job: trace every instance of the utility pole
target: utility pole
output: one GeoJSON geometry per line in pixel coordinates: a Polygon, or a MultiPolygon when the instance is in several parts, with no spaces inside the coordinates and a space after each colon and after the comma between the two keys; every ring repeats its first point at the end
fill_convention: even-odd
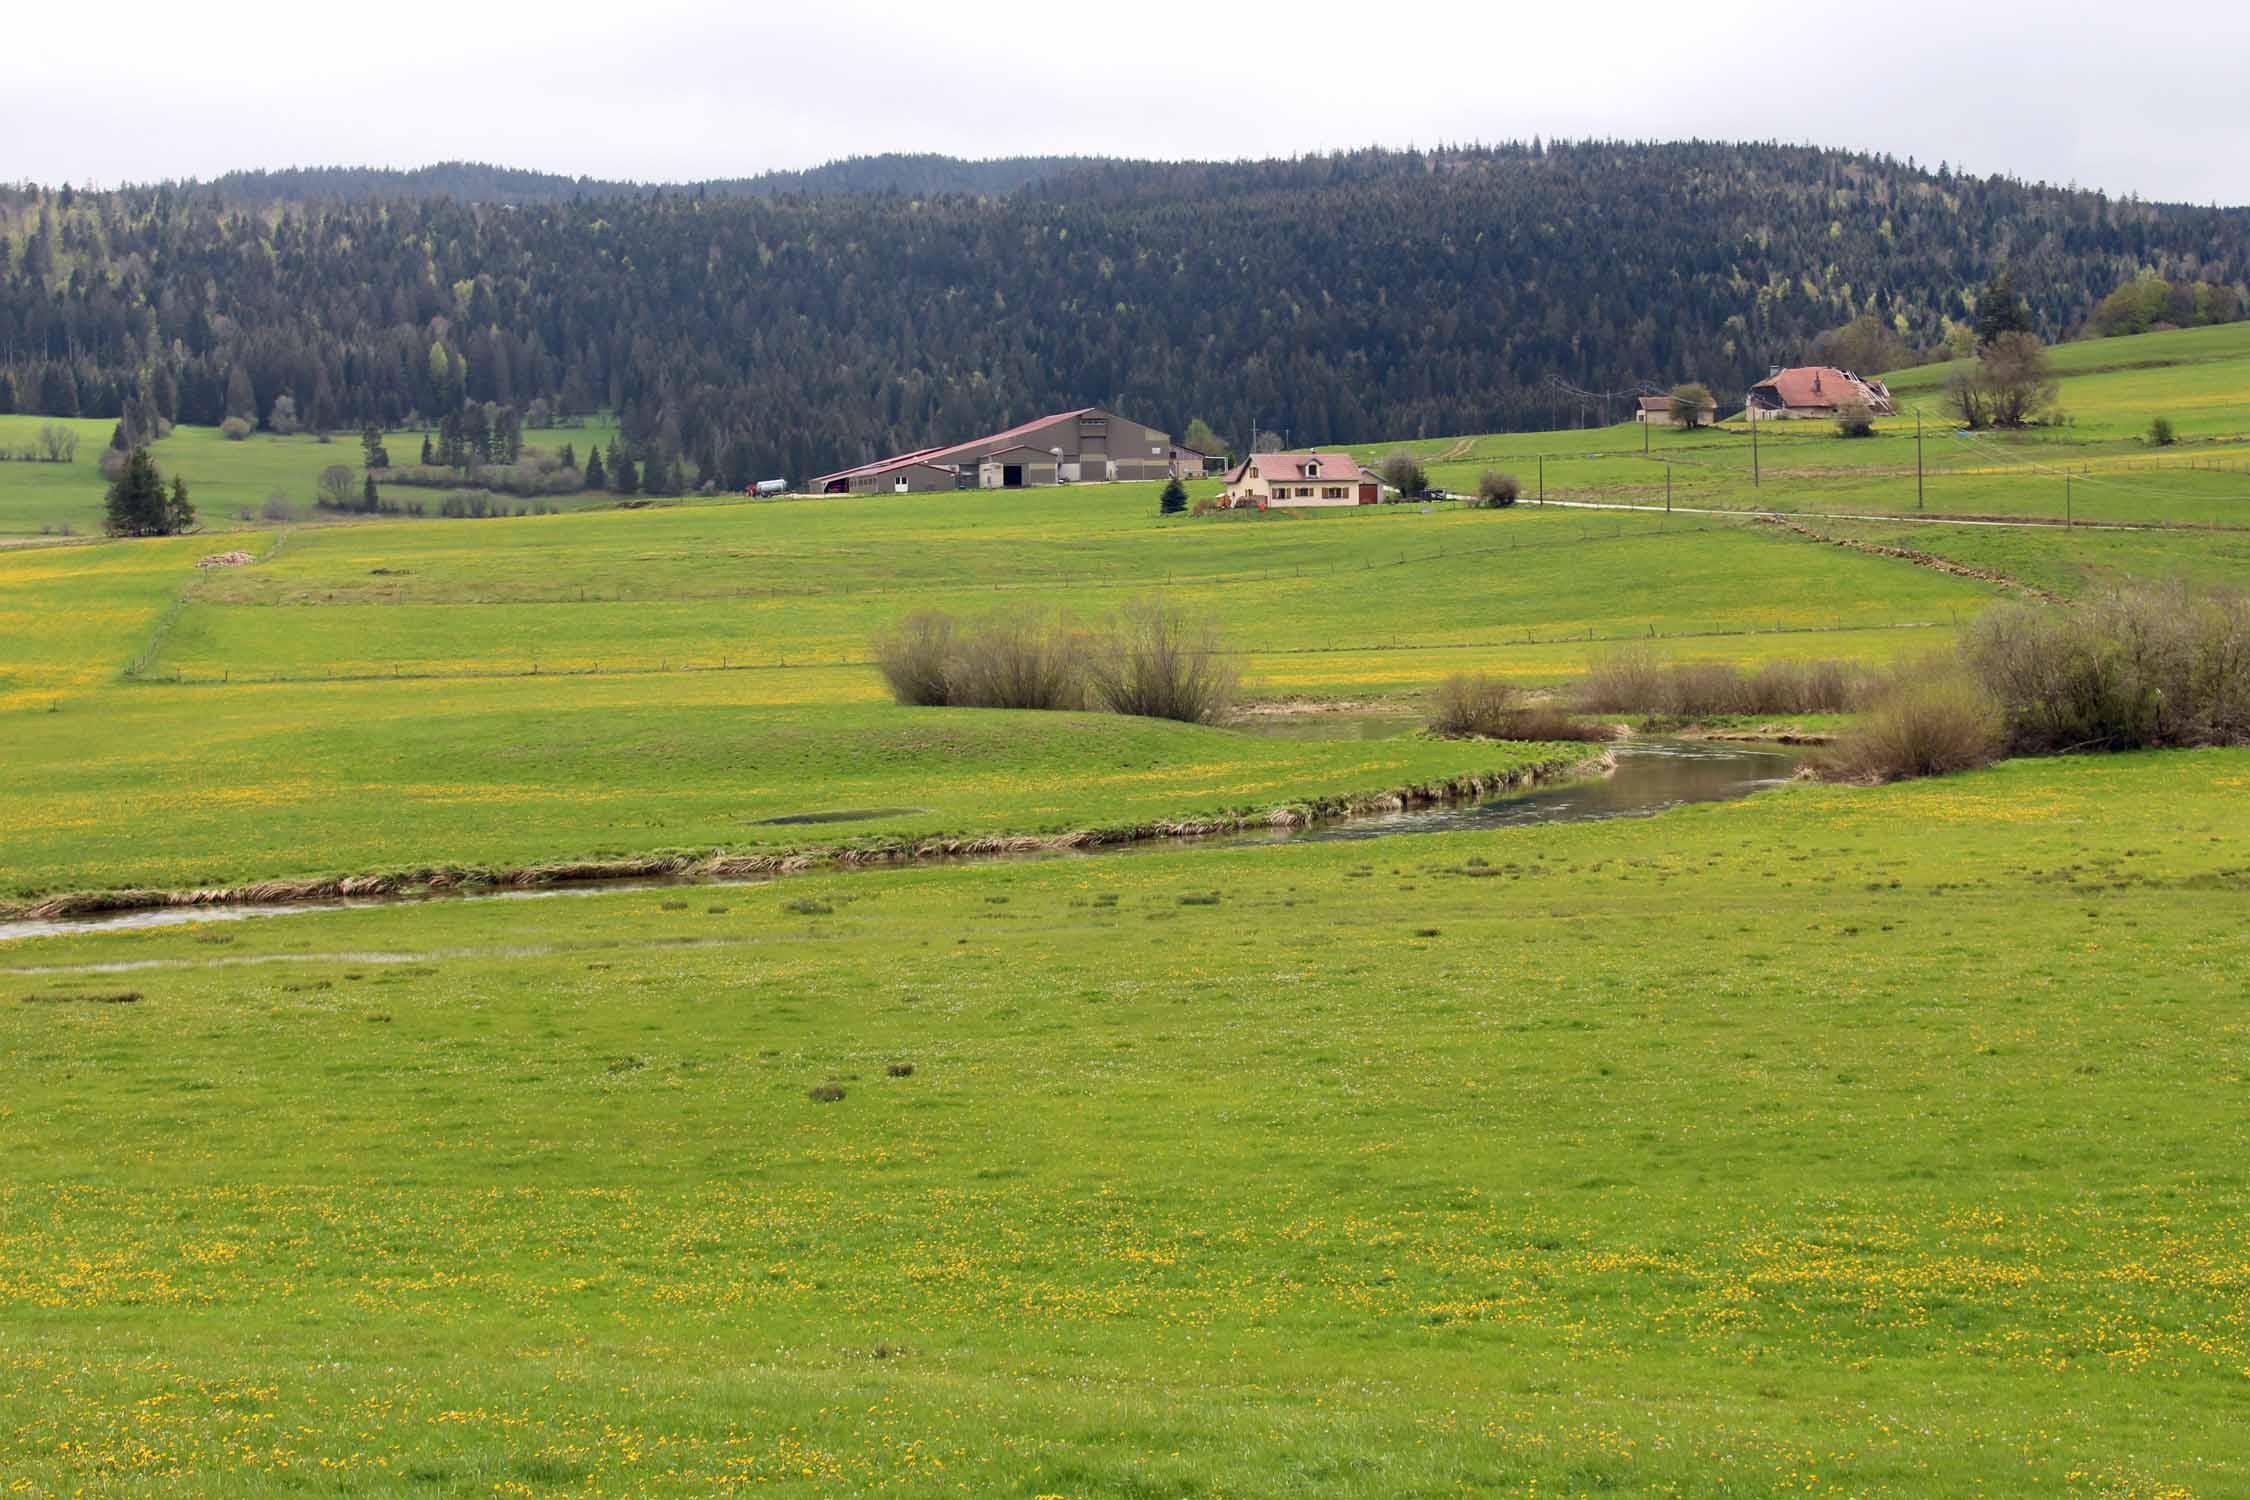
{"type": "Polygon", "coordinates": [[[2071,486],[2071,477],[2066,473],[2065,478],[2066,500],[2066,529],[2072,525],[2071,486]]]}
{"type": "Polygon", "coordinates": [[[1540,506],[1544,506],[1544,455],[1540,454],[1538,459],[1539,473],[1538,484],[1539,488],[1538,495],[1540,506]]]}
{"type": "Polygon", "coordinates": [[[1649,424],[1647,411],[1643,408],[1638,415],[1643,428],[1644,444],[1644,458],[1649,452],[1649,424]]]}
{"type": "Polygon", "coordinates": [[[1671,513],[1672,505],[1672,468],[1671,463],[1668,459],[1666,469],[1666,489],[1665,493],[1666,501],[1665,509],[1667,514],[1671,513]]]}
{"type": "Polygon", "coordinates": [[[1922,414],[1918,406],[1916,410],[1917,425],[1917,510],[1925,509],[1922,414]]]}
{"type": "Polygon", "coordinates": [[[1760,475],[1758,441],[1758,423],[1753,409],[1746,412],[1748,417],[1751,431],[1753,455],[1753,489],[1760,487],[1760,475]]]}

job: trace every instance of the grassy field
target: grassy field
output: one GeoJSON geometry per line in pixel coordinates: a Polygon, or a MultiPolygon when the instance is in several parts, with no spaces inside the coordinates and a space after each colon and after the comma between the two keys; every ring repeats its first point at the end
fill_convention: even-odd
{"type": "MultiPolygon", "coordinates": [[[[260,431],[239,442],[228,441],[214,428],[180,427],[150,448],[166,477],[185,477],[203,529],[216,532],[263,524],[240,517],[245,509],[255,516],[270,496],[281,495],[301,514],[311,513],[321,470],[342,463],[358,473],[362,457],[358,433],[341,433],[328,443],[309,433],[283,437],[260,431]]],[[[80,439],[75,462],[68,464],[8,462],[0,465],[0,538],[60,533],[100,536],[106,487],[97,465],[116,424],[107,418],[62,420],[80,439]]],[[[525,443],[555,448],[568,441],[582,457],[591,443],[607,450],[616,433],[608,423],[592,422],[581,428],[526,431],[525,443]]],[[[0,449],[11,453],[33,445],[36,432],[59,419],[34,416],[0,415],[0,449]]],[[[397,486],[384,491],[388,499],[421,501],[434,512],[447,491],[397,486]]],[[[390,434],[392,456],[403,465],[418,456],[420,432],[390,434]]],[[[613,503],[607,495],[548,496],[548,503],[564,510],[613,503]]]]}
{"type": "MultiPolygon", "coordinates": [[[[2250,1491],[2250,1178],[2243,1174],[2250,750],[2032,761],[1886,790],[1801,784],[1647,820],[1272,846],[1228,842],[597,894],[449,900],[0,942],[0,1492],[13,1496],[988,1494],[1024,1496],[2050,1496],[2073,1500],[2219,1500],[2250,1491]]],[[[676,506],[500,520],[316,522],[144,543],[37,538],[99,504],[73,471],[1,468],[0,637],[0,904],[45,892],[1141,826],[1576,762],[1586,747],[1279,736],[1105,716],[897,708],[866,661],[871,636],[913,608],[1066,610],[1083,621],[1159,596],[1215,621],[1256,697],[1415,705],[1452,671],[1559,685],[1626,644],[1693,661],[1911,660],[2018,585],[2071,598],[2130,577],[2250,582],[2250,531],[1987,527],[1809,519],[1846,548],[1720,510],[1896,512],[1913,441],[1773,432],[1751,489],[1745,437],[1615,430],[1418,444],[1450,486],[1499,465],[1568,498],[1660,505],[1667,457],[1679,514],[1407,505],[1295,519],[1157,517],[1154,487],[676,506]]],[[[2250,334],[2226,329],[2064,349],[2075,424],[2017,440],[1926,438],[1934,509],[2039,517],[2068,465],[2076,519],[2227,522],[2243,489],[2225,413],[2250,391],[2250,334]],[[2162,400],[2192,441],[2152,454],[2134,434],[2162,400]]],[[[357,447],[183,433],[167,449],[218,521],[357,447]]]]}
{"type": "Polygon", "coordinates": [[[2250,754],[2208,752],[2034,764],[1888,790],[1801,788],[1635,823],[808,878],[768,886],[395,908],[11,945],[0,969],[0,1389],[17,1495],[960,1493],[1015,1495],[2233,1496],[2250,1487],[2244,1089],[2250,1044],[2231,996],[2250,962],[2240,911],[2250,754]]]}
{"type": "Polygon", "coordinates": [[[844,831],[872,838],[1056,833],[1362,793],[1514,767],[1486,748],[1409,740],[1376,746],[1274,744],[1237,731],[893,708],[867,660],[871,637],[914,607],[1067,609],[1090,621],[1132,599],[1160,594],[1217,620],[1258,697],[1413,698],[1452,672],[1487,668],[1547,682],[1582,672],[1591,652],[1651,639],[1685,656],[1738,660],[1829,654],[1886,659],[1936,648],[1998,589],[1729,522],[1667,523],[1660,517],[1381,511],[1266,523],[1156,519],[1153,485],[1054,494],[710,506],[492,521],[320,526],[245,535],[253,566],[198,571],[195,539],[0,553],[0,606],[38,627],[0,639],[0,754],[18,773],[0,786],[0,861],[16,894],[93,886],[229,884],[258,879],[774,846],[766,818],[842,808],[885,812],[844,831]]]}

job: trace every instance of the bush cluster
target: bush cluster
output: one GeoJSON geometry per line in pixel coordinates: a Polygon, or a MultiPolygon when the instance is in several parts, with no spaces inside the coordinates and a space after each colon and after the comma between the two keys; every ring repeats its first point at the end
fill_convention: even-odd
{"type": "Polygon", "coordinates": [[[1614,737],[1612,726],[1580,723],[1558,704],[1528,701],[1516,685],[1486,673],[1454,674],[1441,684],[1434,699],[1428,727],[1431,734],[1449,738],[1487,738],[1526,741],[1602,741],[1614,737]]]}
{"type": "MultiPolygon", "coordinates": [[[[524,497],[576,493],[586,488],[586,476],[580,467],[563,464],[557,455],[537,447],[524,447],[514,464],[479,464],[469,471],[478,487],[524,497]]],[[[464,470],[439,464],[392,465],[380,474],[381,483],[440,489],[458,488],[464,483],[464,470]]]]}
{"type": "Polygon", "coordinates": [[[1632,648],[1595,659],[1578,688],[1574,699],[1581,710],[1634,713],[1673,718],[1838,712],[1854,710],[1868,703],[1884,686],[1882,676],[1860,665],[1836,661],[1792,661],[1768,663],[1750,672],[1720,663],[1663,662],[1648,648],[1632,648]]]}
{"type": "Polygon", "coordinates": [[[2068,609],[2012,604],[1985,613],[1963,635],[1962,659],[2004,713],[2009,750],[2021,754],[2250,743],[2250,595],[2229,591],[2192,592],[2177,584],[2120,588],[2068,609]]]}
{"type": "Polygon", "coordinates": [[[896,701],[906,705],[1065,710],[1099,706],[1118,713],[1199,723],[1217,722],[1231,707],[1239,675],[1211,626],[1160,602],[1129,605],[1104,627],[1086,631],[1066,616],[1004,610],[964,625],[939,610],[915,611],[874,642],[875,661],[896,701]]]}
{"type": "Polygon", "coordinates": [[[1826,766],[1831,774],[1882,781],[1961,770],[2013,755],[2250,743],[2250,596],[2228,591],[2196,593],[2172,584],[2121,589],[2070,608],[2012,605],[1989,611],[1967,629],[1956,654],[1908,669],[1843,736],[1826,766]]]}

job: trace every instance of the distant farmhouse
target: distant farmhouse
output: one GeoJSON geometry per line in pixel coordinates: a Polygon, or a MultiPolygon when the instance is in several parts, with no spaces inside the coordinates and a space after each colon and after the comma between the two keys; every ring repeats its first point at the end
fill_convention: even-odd
{"type": "MultiPolygon", "coordinates": [[[[1673,411],[1674,401],[1670,395],[1645,395],[1639,397],[1634,420],[1649,425],[1680,425],[1678,415],[1673,411]]],[[[1717,419],[1717,402],[1713,400],[1704,402],[1700,423],[1708,425],[1717,419]]]]}
{"type": "Polygon", "coordinates": [[[924,493],[968,488],[1009,489],[1080,483],[1202,476],[1206,455],[1173,442],[1168,434],[1103,409],[1090,407],[1050,415],[971,441],[907,453],[821,476],[810,487],[820,494],[924,493]]]}
{"type": "Polygon", "coordinates": [[[1751,421],[1782,419],[1833,419],[1842,405],[1865,405],[1873,416],[1896,415],[1896,405],[1882,380],[1863,378],[1850,371],[1818,366],[1775,369],[1767,379],[1752,387],[1746,400],[1745,415],[1751,421]]]}
{"type": "Polygon", "coordinates": [[[1226,475],[1222,506],[1259,508],[1334,507],[1377,504],[1381,494],[1380,478],[1345,454],[1339,452],[1255,453],[1226,475]]]}

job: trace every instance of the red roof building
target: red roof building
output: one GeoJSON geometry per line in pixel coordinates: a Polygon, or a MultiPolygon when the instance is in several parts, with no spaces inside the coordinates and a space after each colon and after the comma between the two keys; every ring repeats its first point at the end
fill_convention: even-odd
{"type": "Polygon", "coordinates": [[[1864,405],[1874,416],[1896,415],[1896,405],[1883,382],[1832,367],[1794,367],[1776,370],[1750,390],[1744,413],[1752,420],[1799,418],[1834,418],[1841,406],[1864,405]]]}

